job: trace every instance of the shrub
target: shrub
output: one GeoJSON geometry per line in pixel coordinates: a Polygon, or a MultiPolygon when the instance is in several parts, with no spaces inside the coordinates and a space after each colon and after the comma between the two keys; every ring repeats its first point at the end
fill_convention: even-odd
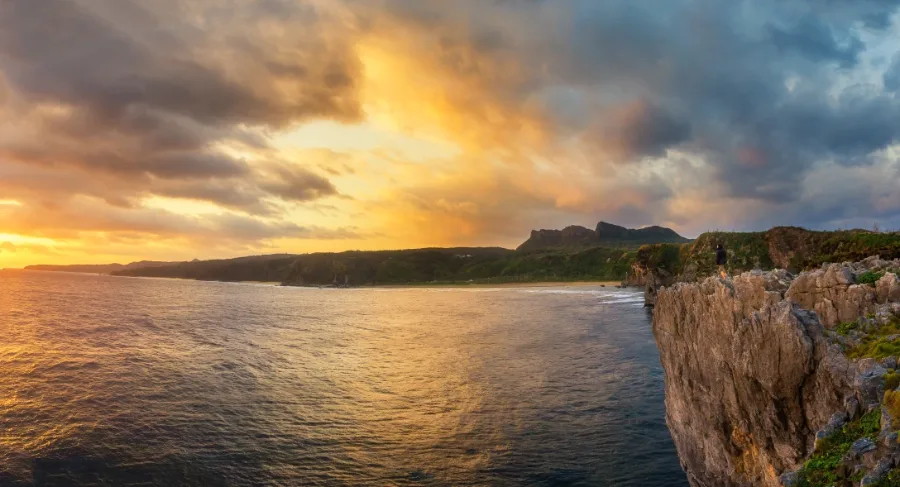
{"type": "Polygon", "coordinates": [[[858,322],[853,321],[851,322],[845,322],[838,325],[835,329],[836,332],[840,334],[845,336],[849,335],[850,331],[858,329],[858,322]]]}
{"type": "Polygon", "coordinates": [[[854,442],[862,438],[869,438],[875,441],[880,430],[880,411],[876,409],[868,413],[856,420],[846,425],[842,429],[820,442],[812,457],[807,460],[800,472],[800,481],[799,486],[804,487],[831,485],[839,480],[838,469],[841,458],[847,453],[854,442]]]}
{"type": "Polygon", "coordinates": [[[885,272],[879,272],[867,271],[857,277],[857,283],[862,284],[866,284],[873,285],[885,275],[885,272]]]}
{"type": "Polygon", "coordinates": [[[893,390],[900,386],[900,373],[890,370],[885,376],[885,390],[893,390]]]}
{"type": "Polygon", "coordinates": [[[892,390],[886,390],[883,403],[894,420],[894,429],[896,430],[900,425],[900,392],[892,390]]]}

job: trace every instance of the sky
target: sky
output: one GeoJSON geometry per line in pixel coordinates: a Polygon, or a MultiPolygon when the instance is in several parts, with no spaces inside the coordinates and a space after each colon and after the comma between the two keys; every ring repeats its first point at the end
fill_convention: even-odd
{"type": "Polygon", "coordinates": [[[39,263],[98,263],[228,257],[257,254],[471,245],[516,247],[534,229],[596,224],[599,219],[632,227],[663,224],[691,238],[706,230],[757,230],[785,224],[815,229],[900,227],[900,0],[220,0],[6,0],[0,3],[0,268],[39,263]]]}

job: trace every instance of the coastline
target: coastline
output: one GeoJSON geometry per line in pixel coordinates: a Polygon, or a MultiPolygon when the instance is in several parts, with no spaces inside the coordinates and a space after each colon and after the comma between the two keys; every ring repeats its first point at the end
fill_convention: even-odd
{"type": "MultiPolygon", "coordinates": [[[[31,272],[53,274],[97,276],[132,279],[151,279],[246,284],[267,285],[282,287],[315,288],[344,289],[371,289],[382,288],[386,289],[409,288],[469,288],[473,287],[486,288],[517,288],[540,287],[572,287],[585,286],[615,288],[622,286],[622,281],[607,280],[543,281],[513,282],[426,282],[395,284],[370,284],[354,286],[314,285],[286,285],[277,281],[236,281],[197,279],[177,277],[121,276],[111,274],[25,269],[4,269],[0,271],[31,272]]],[[[630,288],[639,288],[635,286],[626,286],[630,288]]]]}
{"type": "Polygon", "coordinates": [[[468,288],[472,287],[485,288],[518,288],[541,287],[579,287],[583,286],[600,287],[610,287],[614,288],[621,285],[621,281],[537,281],[535,282],[514,282],[496,283],[484,282],[462,283],[421,283],[357,286],[357,288],[419,288],[428,287],[451,288],[468,288]]]}

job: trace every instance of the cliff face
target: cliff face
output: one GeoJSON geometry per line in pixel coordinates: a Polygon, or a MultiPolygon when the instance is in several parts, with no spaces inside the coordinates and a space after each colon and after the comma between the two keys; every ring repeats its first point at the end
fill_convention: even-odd
{"type": "MultiPolygon", "coordinates": [[[[871,269],[900,267],[900,262],[871,261],[850,266],[830,266],[795,277],[785,271],[745,273],[732,279],[709,278],[699,283],[679,283],[659,290],[652,324],[665,372],[667,421],[684,468],[693,487],[819,485],[802,482],[819,474],[801,469],[808,458],[825,448],[816,444],[869,410],[878,410],[885,390],[886,361],[895,367],[896,358],[879,356],[880,361],[850,358],[868,339],[860,332],[846,337],[831,330],[839,323],[858,320],[861,327],[871,330],[900,319],[900,293],[895,275],[887,273],[873,285],[856,283],[858,278],[871,269]]],[[[855,482],[878,469],[892,469],[898,457],[896,436],[882,430],[880,437],[888,438],[872,447],[866,459],[844,452],[847,472],[858,474],[855,482]]],[[[883,425],[892,417],[886,411],[883,425]]]]}

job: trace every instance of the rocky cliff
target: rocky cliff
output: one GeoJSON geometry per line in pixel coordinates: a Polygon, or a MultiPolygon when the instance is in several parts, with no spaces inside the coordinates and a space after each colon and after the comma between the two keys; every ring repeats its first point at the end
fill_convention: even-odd
{"type": "Polygon", "coordinates": [[[887,480],[900,457],[890,401],[886,401],[900,382],[900,374],[894,376],[900,345],[900,289],[895,272],[900,271],[900,262],[872,258],[856,264],[828,265],[795,277],[786,271],[750,272],[728,279],[710,278],[697,283],[679,283],[659,289],[652,325],[665,371],[667,421],[684,468],[692,486],[873,485],[887,480]]]}
{"type": "Polygon", "coordinates": [[[523,251],[532,251],[565,248],[581,248],[601,246],[616,248],[636,248],[643,244],[664,243],[685,243],[691,241],[668,228],[657,226],[653,226],[637,229],[631,229],[601,221],[594,230],[579,226],[569,226],[562,230],[533,230],[528,240],[519,246],[516,250],[523,251]]]}

